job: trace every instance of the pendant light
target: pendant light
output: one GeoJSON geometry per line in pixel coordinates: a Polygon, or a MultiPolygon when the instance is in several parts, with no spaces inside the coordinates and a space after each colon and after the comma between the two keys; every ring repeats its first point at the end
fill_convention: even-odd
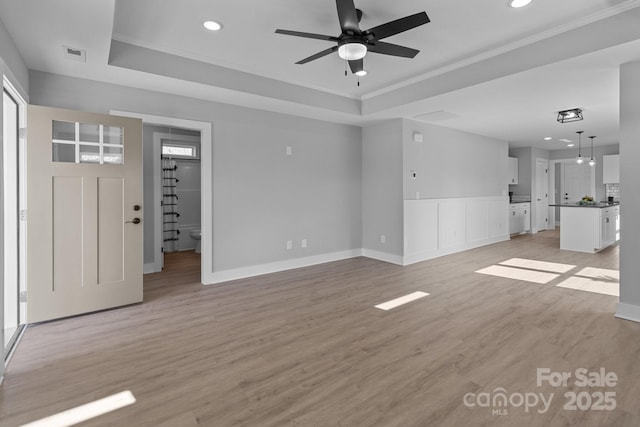
{"type": "Polygon", "coordinates": [[[589,137],[591,140],[591,157],[589,162],[589,166],[595,166],[596,162],[594,158],[593,152],[594,148],[594,140],[596,136],[589,136],[589,137]]]}
{"type": "Polygon", "coordinates": [[[576,163],[580,165],[582,165],[584,161],[584,160],[581,155],[581,134],[585,131],[578,131],[576,132],[579,136],[579,149],[578,156],[576,160],[576,163]]]}

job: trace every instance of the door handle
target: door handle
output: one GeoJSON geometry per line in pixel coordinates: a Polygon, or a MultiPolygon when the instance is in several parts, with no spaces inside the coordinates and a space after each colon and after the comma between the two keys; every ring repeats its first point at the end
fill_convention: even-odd
{"type": "Polygon", "coordinates": [[[129,223],[138,224],[141,222],[140,218],[134,217],[136,218],[134,218],[130,221],[126,221],[125,223],[129,223]]]}

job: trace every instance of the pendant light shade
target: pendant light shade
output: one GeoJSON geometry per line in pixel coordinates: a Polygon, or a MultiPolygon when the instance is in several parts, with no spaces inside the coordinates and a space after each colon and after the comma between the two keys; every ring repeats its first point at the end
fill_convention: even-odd
{"type": "Polygon", "coordinates": [[[589,162],[589,166],[593,166],[592,167],[596,165],[596,162],[594,158],[594,152],[593,154],[594,148],[594,140],[596,136],[589,136],[589,137],[591,140],[591,157],[589,162]]]}
{"type": "Polygon", "coordinates": [[[576,133],[578,134],[579,138],[579,144],[578,142],[579,149],[578,156],[576,159],[576,163],[580,165],[584,163],[584,160],[581,155],[581,136],[584,131],[577,131],[576,133]]]}

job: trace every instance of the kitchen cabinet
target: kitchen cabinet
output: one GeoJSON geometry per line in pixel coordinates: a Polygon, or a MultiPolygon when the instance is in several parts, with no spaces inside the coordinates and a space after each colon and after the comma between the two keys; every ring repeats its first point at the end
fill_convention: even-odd
{"type": "Polygon", "coordinates": [[[530,231],[531,225],[530,203],[511,203],[509,210],[509,234],[519,234],[524,233],[530,231]]]}
{"type": "Polygon", "coordinates": [[[603,184],[614,184],[620,182],[620,155],[604,155],[603,158],[603,184]]]}
{"type": "Polygon", "coordinates": [[[593,253],[605,248],[620,240],[620,209],[619,205],[598,204],[594,205],[560,204],[561,213],[560,236],[560,249],[593,253]]]}
{"type": "Polygon", "coordinates": [[[614,243],[619,240],[620,223],[619,206],[613,206],[609,208],[604,208],[600,210],[600,226],[599,245],[597,249],[602,249],[614,243]]]}
{"type": "Polygon", "coordinates": [[[518,184],[518,158],[510,157],[508,159],[508,184],[513,185],[518,184]]]}

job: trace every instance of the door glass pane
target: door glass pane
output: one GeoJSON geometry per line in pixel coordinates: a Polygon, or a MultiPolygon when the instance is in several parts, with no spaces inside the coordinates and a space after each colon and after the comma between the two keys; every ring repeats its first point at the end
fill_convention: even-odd
{"type": "Polygon", "coordinates": [[[80,163],[100,163],[100,147],[93,145],[80,145],[80,163]]]}
{"type": "Polygon", "coordinates": [[[103,156],[103,160],[105,164],[123,164],[123,149],[120,147],[106,147],[106,146],[102,148],[104,151],[103,156]]]}
{"type": "Polygon", "coordinates": [[[53,121],[52,162],[80,163],[109,164],[123,164],[123,135],[124,131],[123,127],[104,126],[93,124],[58,121],[53,121]],[[74,134],[78,127],[78,135],[74,134]],[[79,157],[75,158],[78,152],[79,157]]]}
{"type": "Polygon", "coordinates": [[[53,121],[53,128],[52,137],[54,140],[58,140],[75,141],[75,122],[53,121]]]}
{"type": "Polygon", "coordinates": [[[96,142],[96,143],[100,142],[99,134],[99,130],[100,126],[99,125],[80,123],[79,126],[79,140],[82,142],[96,142]]]}
{"type": "Polygon", "coordinates": [[[119,127],[104,126],[103,128],[104,136],[103,140],[105,144],[112,144],[123,145],[123,128],[119,127]]]}
{"type": "Polygon", "coordinates": [[[52,160],[55,162],[66,162],[75,163],[75,144],[71,144],[53,143],[52,148],[53,146],[53,151],[52,160]]]}

